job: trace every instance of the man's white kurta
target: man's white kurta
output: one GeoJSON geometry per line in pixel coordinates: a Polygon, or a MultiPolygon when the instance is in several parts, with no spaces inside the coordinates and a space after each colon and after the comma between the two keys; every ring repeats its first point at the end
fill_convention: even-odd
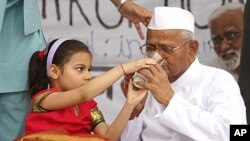
{"type": "Polygon", "coordinates": [[[244,103],[240,93],[240,90],[237,83],[231,74],[223,70],[206,66],[200,64],[197,58],[195,60],[185,73],[177,80],[171,84],[171,86],[175,93],[167,107],[160,104],[155,100],[151,94],[149,94],[145,107],[143,111],[138,118],[130,121],[123,133],[121,139],[123,141],[136,141],[140,140],[147,141],[194,141],[192,140],[201,141],[229,141],[229,128],[231,124],[246,124],[246,111],[244,103]]]}

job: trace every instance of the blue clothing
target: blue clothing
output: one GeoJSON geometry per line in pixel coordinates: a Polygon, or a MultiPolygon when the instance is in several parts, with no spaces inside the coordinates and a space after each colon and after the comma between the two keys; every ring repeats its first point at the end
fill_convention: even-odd
{"type": "Polygon", "coordinates": [[[0,94],[0,141],[12,141],[17,137],[22,135],[24,131],[25,119],[26,116],[29,110],[30,100],[30,99],[27,95],[27,91],[24,91],[20,92],[14,92],[10,93],[0,94]]]}
{"type": "Polygon", "coordinates": [[[1,0],[0,3],[0,64],[0,94],[6,92],[21,91],[26,90],[27,83],[27,76],[28,64],[31,56],[35,51],[40,50],[46,46],[44,37],[41,31],[41,22],[39,18],[39,11],[38,7],[37,0],[6,0],[1,0]],[[2,10],[5,9],[5,11],[2,10]]]}
{"type": "Polygon", "coordinates": [[[45,48],[46,44],[45,39],[41,30],[41,25],[40,14],[38,6],[37,0],[0,0],[0,113],[1,111],[0,118],[0,141],[8,141],[12,140],[18,136],[22,134],[23,130],[22,128],[27,111],[27,104],[29,104],[29,100],[27,92],[27,81],[28,65],[31,55],[36,51],[45,48]]]}

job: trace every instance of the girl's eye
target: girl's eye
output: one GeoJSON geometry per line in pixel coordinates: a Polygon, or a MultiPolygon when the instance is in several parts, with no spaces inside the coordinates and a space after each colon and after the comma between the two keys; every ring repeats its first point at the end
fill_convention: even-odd
{"type": "Polygon", "coordinates": [[[83,69],[84,68],[80,67],[76,69],[80,72],[84,71],[83,70],[83,69]]]}

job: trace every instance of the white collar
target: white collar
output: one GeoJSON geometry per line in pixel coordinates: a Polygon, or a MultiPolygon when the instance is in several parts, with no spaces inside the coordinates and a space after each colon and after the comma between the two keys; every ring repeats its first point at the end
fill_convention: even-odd
{"type": "Polygon", "coordinates": [[[190,82],[190,80],[194,78],[194,76],[198,74],[200,71],[198,68],[197,70],[198,66],[202,65],[199,62],[198,58],[196,57],[192,64],[189,67],[177,80],[170,84],[174,87],[177,87],[185,85],[185,84],[190,82]]]}

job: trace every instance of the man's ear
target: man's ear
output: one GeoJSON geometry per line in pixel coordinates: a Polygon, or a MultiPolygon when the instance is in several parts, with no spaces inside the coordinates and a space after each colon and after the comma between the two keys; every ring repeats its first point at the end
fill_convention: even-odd
{"type": "Polygon", "coordinates": [[[194,61],[195,57],[196,58],[198,50],[199,44],[197,40],[193,40],[193,42],[192,40],[189,46],[190,50],[190,55],[189,53],[190,57],[190,61],[194,61]]]}
{"type": "Polygon", "coordinates": [[[58,67],[54,64],[51,64],[48,71],[50,71],[48,73],[51,78],[54,79],[58,79],[60,71],[58,67]]]}

